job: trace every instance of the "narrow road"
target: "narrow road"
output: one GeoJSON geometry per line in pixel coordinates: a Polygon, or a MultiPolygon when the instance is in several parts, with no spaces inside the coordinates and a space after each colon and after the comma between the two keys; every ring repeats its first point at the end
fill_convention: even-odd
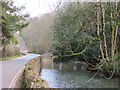
{"type": "Polygon", "coordinates": [[[20,69],[24,67],[24,66],[29,60],[38,56],[41,56],[37,54],[28,54],[28,55],[21,57],[10,60],[4,61],[2,61],[2,88],[9,88],[9,87],[17,73],[21,70],[20,69]]]}

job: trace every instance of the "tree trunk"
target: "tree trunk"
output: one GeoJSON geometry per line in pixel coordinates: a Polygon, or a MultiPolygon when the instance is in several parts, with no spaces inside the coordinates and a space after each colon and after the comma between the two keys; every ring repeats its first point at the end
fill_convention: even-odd
{"type": "Polygon", "coordinates": [[[103,36],[104,46],[105,48],[106,60],[109,61],[108,53],[107,48],[106,36],[105,31],[105,11],[104,6],[101,2],[101,7],[102,19],[102,24],[103,36]]]}
{"type": "Polygon", "coordinates": [[[102,57],[103,60],[105,60],[104,54],[103,50],[102,43],[100,35],[100,12],[99,14],[100,10],[100,6],[99,8],[100,4],[98,2],[97,13],[97,35],[99,39],[99,44],[100,50],[102,57]]]}
{"type": "Polygon", "coordinates": [[[112,33],[111,38],[111,57],[113,62],[114,56],[114,36],[115,32],[114,31],[114,27],[112,23],[113,19],[113,16],[112,11],[113,13],[112,7],[112,3],[110,1],[110,25],[112,33]]]}

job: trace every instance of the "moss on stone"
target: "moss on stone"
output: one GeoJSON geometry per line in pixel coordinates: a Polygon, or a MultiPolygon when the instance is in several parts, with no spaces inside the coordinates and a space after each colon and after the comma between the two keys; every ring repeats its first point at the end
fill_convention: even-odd
{"type": "Polygon", "coordinates": [[[44,84],[44,80],[40,77],[39,71],[41,70],[40,66],[41,68],[40,63],[40,58],[38,57],[36,58],[35,58],[29,61],[25,66],[25,68],[23,74],[23,86],[22,84],[23,87],[21,88],[45,88],[43,87],[49,88],[49,85],[48,84],[44,84]]]}

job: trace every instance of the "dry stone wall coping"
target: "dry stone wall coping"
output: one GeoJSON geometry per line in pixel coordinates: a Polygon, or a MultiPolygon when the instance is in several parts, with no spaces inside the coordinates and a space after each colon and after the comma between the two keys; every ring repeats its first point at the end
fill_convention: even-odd
{"type": "Polygon", "coordinates": [[[38,58],[35,58],[29,61],[25,66],[25,68],[23,72],[22,83],[23,81],[22,85],[22,88],[49,88],[49,84],[44,80],[41,78],[40,74],[42,67],[41,61],[41,57],[36,57],[38,58]]]}

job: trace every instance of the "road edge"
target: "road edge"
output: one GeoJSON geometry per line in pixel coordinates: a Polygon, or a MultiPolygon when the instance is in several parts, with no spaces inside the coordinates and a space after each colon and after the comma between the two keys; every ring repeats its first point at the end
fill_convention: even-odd
{"type": "Polygon", "coordinates": [[[14,88],[17,80],[19,78],[20,74],[21,72],[22,74],[23,69],[24,71],[25,65],[24,67],[20,69],[18,73],[16,74],[9,87],[10,88],[14,88]]]}

